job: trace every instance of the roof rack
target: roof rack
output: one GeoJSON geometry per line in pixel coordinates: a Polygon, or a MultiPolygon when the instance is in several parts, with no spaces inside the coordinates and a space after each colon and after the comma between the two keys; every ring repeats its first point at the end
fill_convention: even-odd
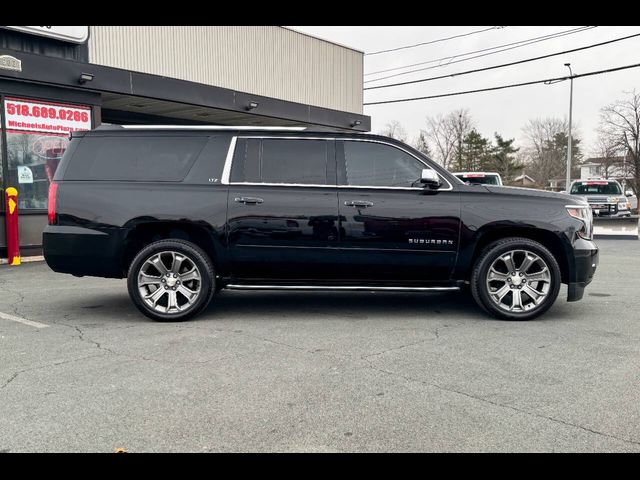
{"type": "Polygon", "coordinates": [[[123,125],[115,126],[113,127],[136,130],[249,130],[272,131],[303,131],[308,128],[303,126],[293,127],[261,126],[231,126],[209,125],[123,125]]]}

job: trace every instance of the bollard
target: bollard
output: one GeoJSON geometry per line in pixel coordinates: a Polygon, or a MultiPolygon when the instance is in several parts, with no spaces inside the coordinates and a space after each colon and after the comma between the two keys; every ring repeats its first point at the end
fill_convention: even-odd
{"type": "Polygon", "coordinates": [[[18,193],[16,189],[12,187],[10,187],[5,190],[5,205],[6,233],[7,255],[9,265],[13,265],[16,266],[21,264],[19,245],[18,214],[18,193]]]}

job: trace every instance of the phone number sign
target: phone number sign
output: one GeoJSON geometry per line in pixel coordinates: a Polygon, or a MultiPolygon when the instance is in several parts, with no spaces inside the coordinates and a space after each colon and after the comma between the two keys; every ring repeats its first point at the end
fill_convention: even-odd
{"type": "Polygon", "coordinates": [[[14,130],[63,134],[75,131],[91,130],[91,109],[87,107],[34,101],[24,99],[5,97],[5,104],[4,113],[7,130],[14,130]]]}

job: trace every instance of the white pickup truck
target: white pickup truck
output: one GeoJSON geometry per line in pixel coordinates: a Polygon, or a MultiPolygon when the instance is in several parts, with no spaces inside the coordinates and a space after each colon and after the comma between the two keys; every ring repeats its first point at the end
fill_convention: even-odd
{"type": "MultiPolygon", "coordinates": [[[[629,217],[632,213],[632,205],[629,198],[623,192],[621,185],[616,180],[584,180],[574,181],[571,185],[570,194],[584,197],[591,207],[594,217],[606,217],[610,218],[629,217]]],[[[636,200],[636,209],[637,207],[637,198],[636,200]]]]}
{"type": "Polygon", "coordinates": [[[456,172],[452,174],[461,180],[466,183],[471,184],[480,184],[498,186],[502,186],[503,184],[501,177],[498,173],[490,172],[456,172]]]}

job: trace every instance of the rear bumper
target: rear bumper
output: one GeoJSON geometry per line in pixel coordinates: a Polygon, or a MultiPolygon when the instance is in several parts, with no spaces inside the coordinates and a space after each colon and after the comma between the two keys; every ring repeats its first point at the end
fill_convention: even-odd
{"type": "Polygon", "coordinates": [[[598,266],[599,260],[599,250],[595,242],[581,239],[575,242],[574,251],[574,267],[568,286],[568,290],[567,301],[571,302],[581,300],[584,294],[584,289],[592,280],[598,266]]]}
{"type": "Polygon", "coordinates": [[[122,278],[123,275],[118,261],[121,242],[118,235],[81,227],[63,226],[47,226],[43,233],[43,253],[45,260],[51,269],[57,272],[83,276],[92,276],[116,278],[122,278]]]}

